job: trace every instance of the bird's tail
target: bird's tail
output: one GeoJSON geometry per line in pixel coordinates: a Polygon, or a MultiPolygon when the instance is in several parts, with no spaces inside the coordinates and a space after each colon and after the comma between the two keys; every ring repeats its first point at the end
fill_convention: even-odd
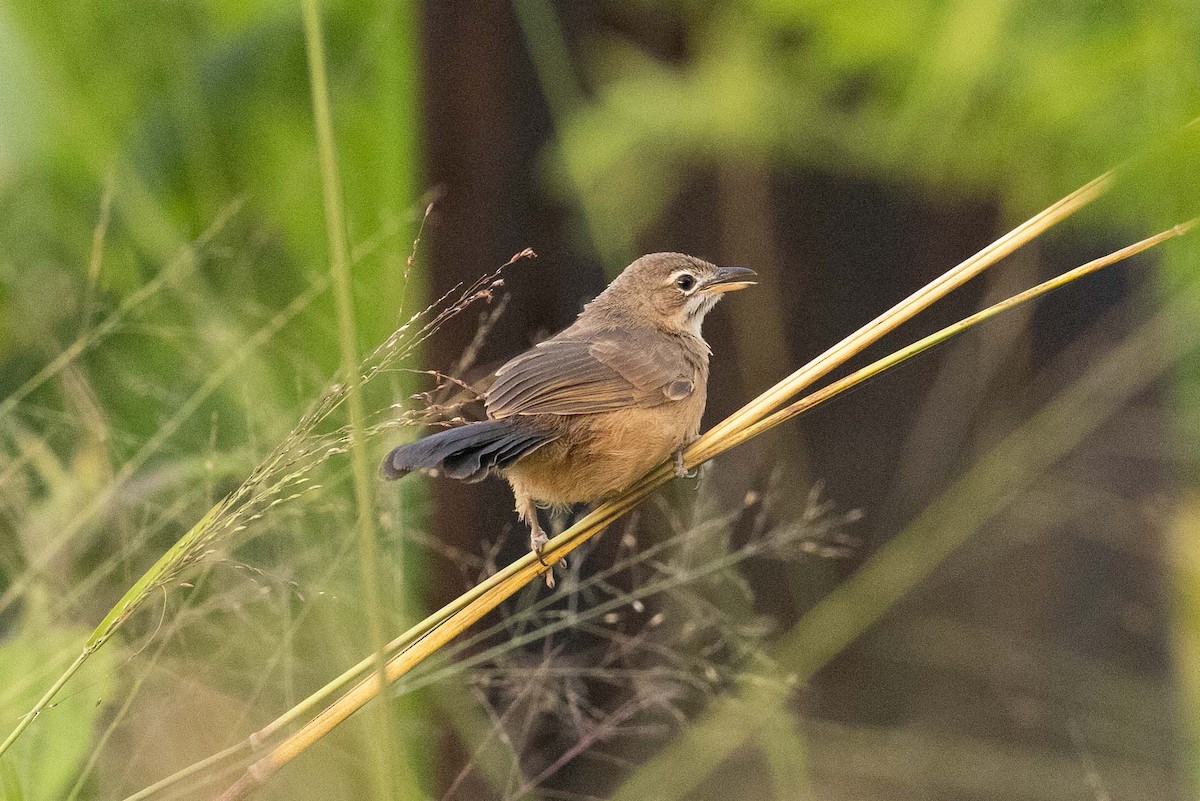
{"type": "Polygon", "coordinates": [[[495,470],[503,469],[529,453],[555,439],[554,435],[534,429],[526,422],[513,419],[503,419],[472,423],[445,430],[396,448],[390,452],[382,464],[380,472],[383,478],[395,480],[415,471],[471,482],[479,481],[495,470]]]}

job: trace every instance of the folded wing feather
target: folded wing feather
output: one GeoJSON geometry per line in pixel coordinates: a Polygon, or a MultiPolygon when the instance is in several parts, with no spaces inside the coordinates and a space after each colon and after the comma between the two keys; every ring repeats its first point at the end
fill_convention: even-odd
{"type": "Polygon", "coordinates": [[[484,402],[491,418],[539,414],[588,414],[634,407],[646,407],[686,398],[694,390],[693,369],[678,344],[660,337],[637,337],[632,333],[612,332],[589,341],[555,338],[542,343],[505,364],[497,373],[497,379],[487,391],[484,402]]]}

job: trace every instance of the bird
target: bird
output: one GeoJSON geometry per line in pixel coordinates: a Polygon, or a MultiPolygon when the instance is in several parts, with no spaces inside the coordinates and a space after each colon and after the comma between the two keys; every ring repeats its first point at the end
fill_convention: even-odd
{"type": "MultiPolygon", "coordinates": [[[[390,450],[380,469],[381,477],[393,481],[415,472],[473,483],[497,473],[511,484],[517,517],[530,528],[530,548],[540,560],[548,538],[538,520],[537,507],[563,508],[578,503],[595,503],[617,495],[662,462],[673,456],[676,475],[686,475],[682,452],[698,435],[707,397],[710,348],[701,335],[702,321],[724,294],[754,285],[755,271],[745,267],[722,267],[682,253],[653,253],[636,259],[581,311],[572,325],[501,365],[483,396],[487,419],[451,427],[390,450]]],[[[547,585],[554,587],[553,568],[546,571],[547,585]]]]}

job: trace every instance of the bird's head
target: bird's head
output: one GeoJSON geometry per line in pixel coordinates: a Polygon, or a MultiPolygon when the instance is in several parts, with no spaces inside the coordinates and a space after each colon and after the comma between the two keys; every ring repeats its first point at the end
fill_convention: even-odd
{"type": "Polygon", "coordinates": [[[703,318],[725,293],[753,286],[756,272],[744,267],[720,267],[698,258],[678,253],[656,253],[641,257],[630,264],[591,305],[613,308],[652,323],[662,329],[699,336],[703,318]]]}

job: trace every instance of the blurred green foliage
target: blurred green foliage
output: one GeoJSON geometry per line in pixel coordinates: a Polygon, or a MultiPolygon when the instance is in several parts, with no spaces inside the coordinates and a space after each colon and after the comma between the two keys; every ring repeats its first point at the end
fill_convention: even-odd
{"type": "MultiPolygon", "coordinates": [[[[0,698],[5,729],[10,728],[81,648],[88,632],[139,574],[290,430],[336,368],[337,352],[331,300],[325,292],[293,309],[287,304],[327,278],[327,248],[299,8],[289,3],[97,3],[49,5],[14,0],[0,5],[0,399],[21,399],[0,409],[0,628],[0,686],[22,688],[0,698]],[[64,363],[46,370],[69,347],[76,350],[64,363]]],[[[419,305],[420,273],[403,292],[403,273],[418,219],[420,179],[415,14],[411,3],[339,4],[327,9],[337,143],[346,194],[361,348],[373,348],[419,305]]],[[[251,535],[275,533],[275,541],[243,551],[264,573],[232,588],[217,557],[216,608],[181,598],[135,622],[129,643],[161,626],[156,642],[171,642],[184,629],[208,651],[174,648],[175,669],[196,657],[212,688],[248,686],[239,666],[249,659],[257,673],[268,653],[288,654],[286,674],[309,671],[319,680],[365,647],[359,627],[344,471],[338,466],[323,477],[330,488],[302,514],[276,514],[251,535]],[[226,613],[271,632],[271,640],[217,633],[232,624],[226,613]],[[317,615],[299,598],[337,597],[317,615]],[[308,622],[287,625],[296,611],[308,622]]],[[[49,708],[7,757],[26,798],[63,798],[107,723],[98,705],[122,647],[114,642],[65,693],[81,699],[49,708]]],[[[154,709],[172,682],[144,658],[120,674],[125,692],[154,709]]],[[[389,541],[391,631],[419,582],[401,582],[400,515],[394,514],[389,541]]],[[[203,755],[182,726],[162,740],[164,761],[142,776],[162,776],[167,765],[203,755]]],[[[387,410],[400,379],[371,396],[372,408],[387,410]]],[[[89,794],[111,782],[118,774],[101,770],[89,778],[89,794]]],[[[296,687],[271,687],[274,708],[296,687]]],[[[352,777],[362,769],[349,765],[332,772],[352,777]]]]}
{"type": "MultiPolygon", "coordinates": [[[[617,37],[592,44],[586,74],[594,96],[568,98],[556,166],[559,186],[583,202],[605,247],[623,257],[696,167],[742,161],[801,167],[914,187],[926,192],[998,200],[1017,219],[1148,148],[1195,118],[1200,107],[1200,6],[1178,0],[1141,3],[1097,2],[1021,3],[1014,0],[931,0],[843,3],[780,0],[704,3],[681,0],[673,3],[643,3],[644,8],[670,5],[684,17],[683,59],[662,60],[617,37]]],[[[1193,175],[1181,169],[1169,190],[1184,194],[1196,209],[1193,175]]],[[[1111,221],[1145,223],[1144,215],[1113,203],[1111,221]]],[[[544,74],[544,81],[566,93],[560,78],[544,74]]]]}
{"type": "MultiPolygon", "coordinates": [[[[0,11],[0,40],[14,43],[0,62],[3,101],[12,113],[0,114],[0,273],[9,309],[6,358],[42,358],[47,341],[67,342],[77,333],[92,238],[103,188],[112,185],[116,199],[98,276],[102,299],[111,300],[134,291],[237,198],[249,203],[246,238],[228,247],[236,252],[201,267],[199,285],[222,301],[203,309],[205,316],[230,312],[226,325],[246,325],[238,316],[277,308],[306,284],[308,274],[324,272],[324,232],[302,40],[295,8],[288,4],[165,5],[146,2],[60,6],[13,2],[0,11]],[[229,310],[230,298],[248,305],[229,310]]],[[[389,246],[355,270],[361,298],[399,297],[399,266],[408,254],[418,176],[415,83],[405,28],[384,24],[401,13],[390,4],[380,4],[371,29],[361,31],[362,9],[330,12],[337,130],[353,243],[384,234],[389,246]]],[[[396,326],[398,310],[385,302],[361,302],[363,342],[376,343],[396,326]]],[[[296,337],[296,342],[329,343],[320,313],[296,337]]],[[[307,347],[328,367],[334,349],[307,347]]],[[[5,370],[6,389],[22,378],[19,371],[5,370]]]]}

